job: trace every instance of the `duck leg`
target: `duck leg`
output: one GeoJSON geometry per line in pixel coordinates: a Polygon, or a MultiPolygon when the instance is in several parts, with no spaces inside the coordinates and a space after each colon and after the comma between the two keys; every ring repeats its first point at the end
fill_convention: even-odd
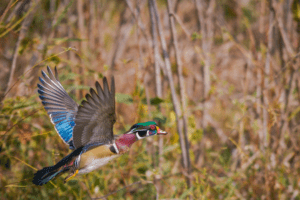
{"type": "Polygon", "coordinates": [[[78,173],[79,170],[76,170],[76,171],[70,174],[65,178],[64,183],[68,182],[70,180],[75,177],[78,173]]]}

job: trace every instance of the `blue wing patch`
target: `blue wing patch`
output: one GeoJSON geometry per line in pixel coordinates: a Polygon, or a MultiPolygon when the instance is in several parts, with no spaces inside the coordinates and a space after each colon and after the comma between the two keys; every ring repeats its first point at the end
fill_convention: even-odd
{"type": "Polygon", "coordinates": [[[57,132],[64,141],[64,142],[68,143],[71,141],[73,134],[73,129],[75,125],[75,118],[74,114],[66,112],[49,112],[49,117],[51,118],[51,122],[55,125],[55,128],[57,132]]]}
{"type": "Polygon", "coordinates": [[[72,150],[74,149],[73,140],[73,131],[75,124],[75,117],[78,110],[78,106],[75,101],[71,99],[71,98],[66,92],[58,80],[58,75],[55,67],[55,78],[51,70],[48,66],[47,68],[49,76],[49,78],[46,73],[42,71],[43,78],[39,78],[41,84],[38,84],[38,91],[40,99],[41,99],[45,109],[50,117],[51,121],[54,125],[57,132],[64,142],[68,144],[72,150]]]}

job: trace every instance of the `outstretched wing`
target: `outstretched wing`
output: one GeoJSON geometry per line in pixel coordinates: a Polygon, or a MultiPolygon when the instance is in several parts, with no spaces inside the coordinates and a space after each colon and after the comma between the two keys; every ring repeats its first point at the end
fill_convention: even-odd
{"type": "Polygon", "coordinates": [[[55,78],[49,66],[47,66],[47,70],[49,75],[49,78],[43,70],[42,73],[43,78],[39,77],[41,84],[38,84],[38,90],[39,96],[52,122],[55,126],[57,132],[65,143],[69,144],[71,149],[74,148],[72,143],[73,131],[75,124],[75,117],[78,110],[78,106],[76,102],[69,96],[59,81],[56,66],[55,69],[55,78]]]}
{"type": "Polygon", "coordinates": [[[114,138],[113,133],[113,125],[116,121],[115,110],[115,88],[114,79],[112,76],[111,83],[111,88],[110,92],[109,89],[106,77],[104,77],[103,82],[103,90],[100,85],[97,81],[96,84],[97,93],[91,87],[90,92],[91,93],[86,95],[86,101],[84,100],[82,101],[81,106],[79,106],[75,121],[75,126],[73,134],[74,147],[78,148],[85,145],[97,142],[106,144],[112,142],[114,138]]]}

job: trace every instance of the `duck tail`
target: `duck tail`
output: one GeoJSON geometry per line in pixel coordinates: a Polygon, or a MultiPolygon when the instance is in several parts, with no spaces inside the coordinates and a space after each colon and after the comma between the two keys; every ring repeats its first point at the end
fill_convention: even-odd
{"type": "Polygon", "coordinates": [[[65,157],[55,165],[54,166],[46,167],[40,170],[35,173],[32,181],[35,185],[39,185],[40,186],[47,183],[51,180],[70,170],[71,170],[73,163],[77,157],[78,156],[80,155],[83,149],[83,147],[79,147],[81,148],[78,148],[70,154],[69,155],[65,157]]]}
{"type": "Polygon", "coordinates": [[[40,170],[35,173],[32,181],[35,185],[39,185],[40,186],[47,183],[51,180],[59,176],[65,172],[69,170],[69,167],[67,167],[63,168],[54,166],[49,166],[51,167],[46,167],[40,170]]]}

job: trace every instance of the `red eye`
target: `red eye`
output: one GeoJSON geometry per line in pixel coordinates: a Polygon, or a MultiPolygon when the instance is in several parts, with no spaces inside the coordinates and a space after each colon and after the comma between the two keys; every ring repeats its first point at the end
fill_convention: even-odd
{"type": "Polygon", "coordinates": [[[153,130],[155,129],[155,125],[150,125],[150,129],[153,130]]]}

